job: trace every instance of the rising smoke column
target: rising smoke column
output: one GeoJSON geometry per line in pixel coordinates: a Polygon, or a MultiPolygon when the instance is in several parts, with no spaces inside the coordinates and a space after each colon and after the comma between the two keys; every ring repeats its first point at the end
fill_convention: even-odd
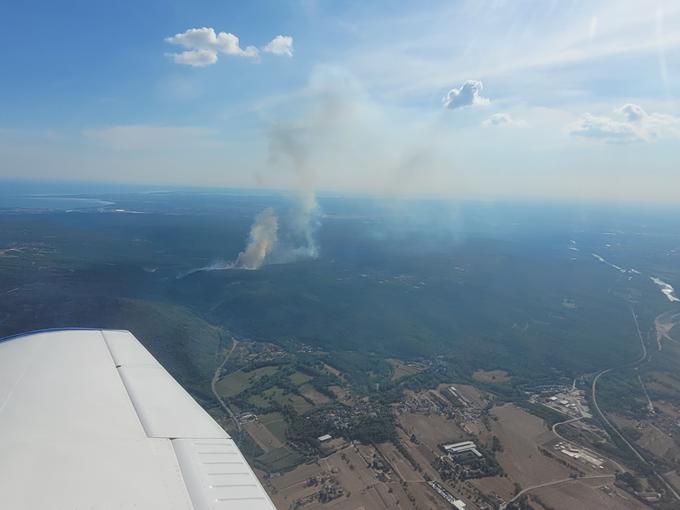
{"type": "Polygon", "coordinates": [[[282,249],[280,255],[283,260],[294,260],[300,258],[318,258],[319,251],[316,239],[316,232],[320,224],[319,215],[320,211],[315,192],[316,174],[308,160],[308,149],[303,139],[304,131],[290,125],[278,125],[270,130],[270,161],[275,165],[290,163],[296,179],[296,199],[286,219],[286,226],[289,228],[293,244],[282,249]]]}
{"type": "MultiPolygon", "coordinates": [[[[327,168],[347,157],[348,149],[354,147],[357,135],[351,134],[357,125],[356,120],[360,94],[353,82],[344,75],[331,68],[324,68],[314,74],[305,93],[306,104],[297,109],[295,117],[280,119],[269,127],[269,164],[279,179],[288,172],[295,197],[290,208],[278,217],[272,212],[279,227],[279,238],[270,249],[272,253],[261,258],[259,265],[249,264],[249,268],[256,269],[264,263],[282,263],[319,256],[317,233],[321,223],[321,213],[316,194],[318,168],[327,168]]],[[[240,255],[233,268],[245,267],[240,255]]],[[[262,174],[257,180],[263,180],[262,174]]]]}
{"type": "Polygon", "coordinates": [[[318,66],[313,73],[306,88],[268,122],[268,164],[258,169],[255,176],[258,186],[292,190],[292,199],[287,206],[277,210],[267,209],[255,218],[247,246],[236,260],[220,261],[194,271],[245,269],[258,269],[264,264],[289,262],[318,257],[320,249],[317,237],[322,217],[316,194],[319,175],[332,176],[333,185],[343,188],[359,177],[362,182],[384,190],[390,198],[420,189],[425,172],[441,171],[450,172],[452,166],[438,148],[450,144],[449,134],[437,125],[408,123],[400,112],[387,111],[367,95],[359,82],[343,69],[330,66],[318,66]]]}
{"type": "Polygon", "coordinates": [[[315,236],[319,225],[319,208],[314,190],[315,176],[307,161],[307,150],[300,138],[301,133],[293,127],[280,125],[270,130],[270,160],[273,165],[291,164],[297,182],[295,200],[290,209],[281,222],[286,231],[287,238],[280,242],[278,236],[280,219],[271,207],[264,210],[257,215],[250,231],[247,247],[229,268],[255,270],[273,259],[277,262],[288,262],[304,258],[317,258],[319,251],[315,236]]]}
{"type": "Polygon", "coordinates": [[[264,264],[267,257],[276,246],[278,239],[278,219],[272,208],[266,208],[257,215],[253,224],[250,230],[248,243],[244,251],[239,254],[233,266],[235,268],[251,270],[255,270],[259,268],[264,264]]]}

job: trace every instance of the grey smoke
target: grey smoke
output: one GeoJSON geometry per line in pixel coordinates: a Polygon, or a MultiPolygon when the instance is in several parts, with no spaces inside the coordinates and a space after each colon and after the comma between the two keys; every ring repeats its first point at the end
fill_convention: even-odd
{"type": "MultiPolygon", "coordinates": [[[[267,263],[284,263],[302,259],[317,258],[320,252],[317,237],[317,233],[321,223],[321,211],[316,197],[317,173],[318,164],[313,161],[312,155],[336,137],[337,132],[353,109],[342,92],[328,86],[322,86],[312,91],[313,107],[307,114],[294,120],[281,121],[273,124],[269,132],[269,166],[279,174],[289,170],[294,190],[294,198],[289,209],[279,215],[272,211],[273,218],[280,229],[276,238],[257,263],[240,264],[241,254],[234,265],[235,268],[245,268],[256,269],[267,263]]],[[[257,227],[259,222],[257,218],[252,229],[257,227]]]]}
{"type": "Polygon", "coordinates": [[[233,264],[221,265],[218,269],[242,269],[255,270],[267,263],[274,262],[283,263],[306,258],[318,258],[319,250],[315,234],[320,224],[320,212],[314,188],[315,182],[315,173],[308,161],[308,150],[304,139],[305,131],[290,125],[279,124],[270,130],[270,164],[278,168],[290,165],[295,176],[296,185],[295,198],[289,211],[280,218],[271,207],[259,212],[251,228],[247,245],[233,264]],[[279,239],[279,224],[285,232],[285,239],[279,239]]]}
{"type": "Polygon", "coordinates": [[[253,233],[264,219],[258,215],[251,230],[251,237],[247,247],[230,268],[256,269],[268,263],[283,263],[318,257],[320,252],[317,236],[321,223],[321,211],[317,200],[316,191],[319,170],[330,171],[354,149],[357,135],[354,131],[362,111],[363,97],[361,90],[352,78],[334,68],[324,68],[314,73],[304,94],[304,104],[294,111],[303,113],[290,118],[281,118],[271,123],[269,131],[269,175],[258,173],[258,183],[264,185],[270,180],[293,189],[294,193],[290,206],[284,210],[268,213],[267,221],[277,226],[274,236],[264,237],[268,242],[265,249],[255,249],[253,233]]]}
{"type": "Polygon", "coordinates": [[[233,265],[233,268],[253,270],[259,269],[265,262],[268,256],[276,246],[278,239],[278,219],[272,208],[266,208],[257,215],[253,224],[250,230],[248,242],[245,250],[240,253],[233,265]]]}
{"type": "Polygon", "coordinates": [[[206,266],[195,268],[177,275],[176,279],[181,279],[194,273],[206,271],[216,271],[237,269],[250,270],[257,270],[263,265],[276,247],[278,242],[278,218],[272,208],[267,208],[256,215],[255,219],[250,229],[246,247],[238,256],[235,261],[226,261],[222,260],[216,261],[206,266]]]}
{"type": "Polygon", "coordinates": [[[309,163],[308,150],[304,138],[305,132],[293,126],[287,125],[277,125],[270,131],[270,162],[276,166],[290,164],[294,173],[296,182],[295,201],[285,217],[285,225],[289,231],[289,242],[277,253],[281,261],[290,261],[302,258],[318,258],[319,250],[316,238],[316,232],[320,224],[320,211],[315,192],[316,173],[309,163]]]}
{"type": "Polygon", "coordinates": [[[316,239],[316,233],[320,224],[320,211],[315,192],[316,175],[309,162],[309,142],[304,137],[310,133],[308,129],[300,128],[292,124],[279,124],[271,128],[269,140],[269,153],[270,165],[278,169],[290,166],[295,178],[295,189],[294,200],[286,214],[280,216],[270,207],[258,213],[251,227],[246,248],[240,253],[235,261],[230,263],[217,263],[200,270],[213,270],[236,269],[256,270],[268,263],[284,263],[306,258],[318,258],[319,249],[316,239]],[[279,238],[279,226],[283,235],[279,238]]]}

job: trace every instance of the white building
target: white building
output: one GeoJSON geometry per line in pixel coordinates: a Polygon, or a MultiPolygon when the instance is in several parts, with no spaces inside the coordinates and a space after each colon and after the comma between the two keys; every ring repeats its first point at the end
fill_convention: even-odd
{"type": "Polygon", "coordinates": [[[451,444],[443,445],[445,451],[450,454],[455,454],[467,452],[472,452],[476,456],[481,458],[482,456],[480,452],[478,451],[475,443],[471,441],[466,441],[462,442],[456,443],[451,444]]]}

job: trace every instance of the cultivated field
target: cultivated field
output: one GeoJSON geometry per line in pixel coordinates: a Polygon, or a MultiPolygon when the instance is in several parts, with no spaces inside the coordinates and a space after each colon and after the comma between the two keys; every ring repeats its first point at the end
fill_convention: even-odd
{"type": "Polygon", "coordinates": [[[316,485],[309,480],[331,478],[343,489],[343,495],[326,503],[322,503],[315,499],[299,507],[308,510],[326,509],[341,510],[361,510],[395,508],[414,510],[417,508],[437,510],[450,508],[422,482],[404,487],[392,471],[381,475],[382,471],[370,467],[374,456],[380,456],[379,452],[371,446],[355,446],[351,445],[313,464],[302,465],[287,474],[263,480],[274,502],[280,510],[295,508],[296,502],[319,491],[321,485],[316,485]]]}
{"type": "Polygon", "coordinates": [[[290,405],[299,413],[303,413],[311,409],[313,406],[302,397],[288,392],[282,388],[276,386],[263,392],[262,394],[253,396],[248,399],[254,405],[263,407],[267,406],[270,400],[278,403],[282,405],[290,405]]]}
{"type": "Polygon", "coordinates": [[[329,402],[330,400],[327,396],[322,394],[309,384],[304,384],[298,388],[298,389],[302,395],[312,401],[316,405],[324,404],[329,402]]]}
{"type": "Polygon", "coordinates": [[[256,465],[265,468],[268,472],[275,473],[289,470],[301,463],[303,459],[299,454],[288,447],[284,446],[272,450],[256,458],[256,465]]]}
{"type": "Polygon", "coordinates": [[[478,381],[482,382],[491,383],[504,383],[510,381],[510,376],[506,371],[502,370],[492,370],[488,371],[482,370],[478,370],[473,373],[473,378],[478,381]]]}
{"type": "Polygon", "coordinates": [[[439,452],[439,445],[443,443],[461,441],[470,437],[457,425],[455,421],[447,419],[446,417],[434,414],[428,415],[413,413],[402,413],[398,418],[405,431],[409,434],[414,434],[419,442],[426,445],[433,451],[439,452]]]}
{"type": "Polygon", "coordinates": [[[216,389],[221,396],[229,398],[239,394],[246,389],[256,381],[266,375],[272,375],[278,370],[275,366],[266,366],[247,372],[242,370],[238,370],[229,374],[218,381],[216,385],[216,389]]]}
{"type": "Polygon", "coordinates": [[[276,412],[262,415],[258,417],[259,422],[263,425],[281,442],[285,442],[286,438],[285,434],[286,430],[286,423],[282,414],[276,412]]]}
{"type": "Polygon", "coordinates": [[[275,449],[280,448],[285,445],[264,425],[258,421],[254,421],[245,425],[244,427],[246,431],[255,442],[263,451],[265,454],[275,449]]]}
{"type": "Polygon", "coordinates": [[[395,359],[387,359],[386,361],[390,364],[393,370],[391,377],[391,381],[395,381],[403,377],[415,374],[421,372],[422,368],[416,364],[412,362],[408,363],[395,359]]]}
{"type": "Polygon", "coordinates": [[[676,490],[680,491],[680,472],[674,470],[666,473],[664,475],[669,482],[673,485],[676,490]]]}
{"type": "MultiPolygon", "coordinates": [[[[542,420],[511,404],[492,408],[491,433],[498,438],[503,450],[497,454],[497,460],[507,474],[509,479],[519,484],[522,488],[569,477],[571,470],[565,466],[541,453],[539,446],[553,439],[553,435],[542,420]]],[[[497,491],[507,489],[497,482],[492,482],[493,490],[497,491]]],[[[502,497],[509,498],[512,494],[496,492],[502,497]]],[[[478,481],[479,487],[485,487],[485,479],[478,481]]]]}
{"type": "Polygon", "coordinates": [[[534,501],[543,502],[546,506],[561,510],[577,509],[582,510],[648,510],[650,507],[642,503],[630,495],[616,488],[610,480],[598,481],[584,481],[578,480],[569,482],[556,486],[539,489],[532,493],[534,501]]]}
{"type": "Polygon", "coordinates": [[[611,417],[618,426],[626,430],[634,430],[638,436],[633,442],[659,458],[670,460],[680,458],[680,446],[675,439],[648,420],[641,421],[628,418],[612,413],[611,417]]]}
{"type": "Polygon", "coordinates": [[[411,464],[398,450],[393,443],[382,443],[377,445],[377,449],[384,459],[388,462],[394,473],[399,481],[410,483],[419,483],[424,481],[422,474],[415,470],[411,464]]]}

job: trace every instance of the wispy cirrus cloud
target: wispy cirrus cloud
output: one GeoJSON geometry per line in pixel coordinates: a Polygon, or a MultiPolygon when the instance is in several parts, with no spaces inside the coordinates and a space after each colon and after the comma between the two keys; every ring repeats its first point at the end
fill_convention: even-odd
{"type": "Polygon", "coordinates": [[[628,103],[614,111],[615,117],[601,116],[596,116],[586,112],[580,120],[568,126],[568,132],[572,135],[601,140],[608,143],[619,143],[624,144],[638,142],[652,141],[669,138],[680,139],[680,117],[657,112],[648,113],[639,105],[628,103]]]}
{"type": "MultiPolygon", "coordinates": [[[[240,38],[231,33],[223,32],[216,32],[213,28],[207,27],[193,28],[166,38],[165,42],[186,48],[183,52],[166,54],[176,63],[196,67],[204,67],[217,63],[220,55],[231,56],[254,59],[259,57],[261,50],[254,46],[241,47],[240,38]]],[[[293,37],[278,35],[262,48],[262,52],[292,57],[293,53],[293,37]]]]}
{"type": "MultiPolygon", "coordinates": [[[[353,71],[371,87],[379,88],[392,97],[407,98],[421,98],[432,91],[472,76],[481,77],[484,81],[501,80],[513,86],[499,89],[497,100],[532,89],[536,98],[551,96],[556,86],[571,88],[580,86],[575,70],[594,71],[615,71],[623,76],[632,69],[631,60],[680,51],[680,2],[658,0],[652,8],[644,2],[624,2],[613,0],[574,0],[570,2],[502,2],[482,3],[471,0],[461,0],[456,2],[433,2],[434,7],[424,10],[410,3],[408,8],[375,14],[376,6],[360,23],[358,29],[372,34],[370,45],[359,41],[348,51],[353,71]],[[402,37],[406,30],[410,36],[402,37]]],[[[654,77],[651,73],[630,82],[630,88],[637,88],[654,77]]],[[[642,66],[646,59],[633,64],[642,66]]]]}

